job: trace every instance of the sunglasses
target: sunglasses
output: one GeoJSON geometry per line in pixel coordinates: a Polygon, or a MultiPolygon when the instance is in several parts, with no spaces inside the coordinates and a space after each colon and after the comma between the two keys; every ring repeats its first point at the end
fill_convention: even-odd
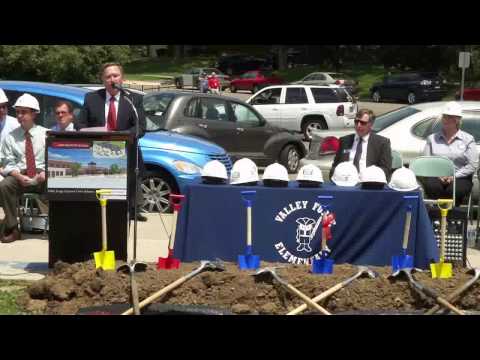
{"type": "Polygon", "coordinates": [[[0,104],[0,108],[8,108],[8,105],[6,104],[0,104]]]}
{"type": "Polygon", "coordinates": [[[366,125],[370,122],[368,121],[362,121],[358,119],[355,119],[354,121],[355,125],[358,125],[360,123],[362,125],[366,125]]]}
{"type": "Polygon", "coordinates": [[[56,111],[55,114],[57,115],[68,114],[68,112],[66,111],[56,111]]]}

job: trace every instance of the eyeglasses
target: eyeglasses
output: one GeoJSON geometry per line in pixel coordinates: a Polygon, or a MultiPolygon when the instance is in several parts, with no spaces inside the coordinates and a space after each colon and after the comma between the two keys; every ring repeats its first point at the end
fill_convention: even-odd
{"type": "Polygon", "coordinates": [[[58,115],[66,114],[69,112],[65,111],[56,111],[55,114],[58,115]]]}
{"type": "Polygon", "coordinates": [[[366,125],[370,122],[368,121],[362,121],[358,119],[355,119],[354,121],[355,125],[358,125],[360,123],[362,125],[366,125]]]}

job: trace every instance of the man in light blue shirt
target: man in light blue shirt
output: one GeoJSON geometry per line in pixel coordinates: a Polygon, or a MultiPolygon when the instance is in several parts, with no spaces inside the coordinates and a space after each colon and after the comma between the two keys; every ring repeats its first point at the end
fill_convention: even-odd
{"type": "MultiPolygon", "coordinates": [[[[473,186],[472,177],[478,166],[478,161],[479,157],[474,137],[468,133],[460,130],[460,123],[462,116],[462,109],[458,102],[447,102],[442,113],[442,129],[438,132],[428,136],[424,151],[424,155],[429,156],[431,155],[442,156],[452,160],[455,168],[455,190],[456,206],[459,206],[464,198],[469,194],[473,186]]],[[[448,177],[432,178],[426,178],[422,180],[425,191],[430,199],[447,198],[452,198],[453,188],[453,176],[448,177]]]]}
{"type": "MultiPolygon", "coordinates": [[[[3,90],[0,88],[0,149],[3,141],[8,134],[13,130],[19,127],[20,125],[16,118],[12,117],[8,115],[8,99],[3,90]]],[[[0,172],[4,171],[3,170],[3,157],[0,162],[0,172]]]]}
{"type": "Polygon", "coordinates": [[[55,105],[54,110],[55,108],[55,113],[57,124],[52,127],[51,130],[56,131],[75,131],[73,120],[74,122],[73,107],[70,102],[63,100],[59,100],[55,105]]]}

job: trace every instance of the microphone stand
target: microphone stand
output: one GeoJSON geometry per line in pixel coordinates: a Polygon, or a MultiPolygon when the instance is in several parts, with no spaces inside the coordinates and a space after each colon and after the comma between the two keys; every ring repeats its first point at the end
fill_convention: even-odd
{"type": "Polygon", "coordinates": [[[135,128],[136,158],[134,188],[135,193],[134,202],[134,235],[133,258],[128,264],[120,266],[117,271],[125,272],[127,269],[130,274],[132,300],[135,315],[140,315],[138,292],[137,285],[134,276],[134,272],[137,270],[142,272],[146,271],[147,265],[145,262],[136,262],[137,238],[137,207],[138,187],[137,189],[139,172],[139,119],[137,110],[130,98],[128,97],[129,93],[124,88],[118,87],[124,95],[125,100],[129,103],[133,110],[136,118],[135,128]]]}

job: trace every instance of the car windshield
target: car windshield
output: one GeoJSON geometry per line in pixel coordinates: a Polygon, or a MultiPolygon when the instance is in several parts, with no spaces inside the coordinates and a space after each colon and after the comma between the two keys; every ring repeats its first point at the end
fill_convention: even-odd
{"type": "Polygon", "coordinates": [[[372,129],[374,132],[378,132],[399,121],[420,111],[420,110],[410,106],[407,106],[387,113],[380,116],[376,118],[375,122],[372,129]]]}
{"type": "Polygon", "coordinates": [[[144,96],[143,103],[146,119],[146,131],[156,131],[161,130],[165,128],[165,114],[168,107],[175,96],[175,94],[170,94],[149,94],[144,96]]]}

